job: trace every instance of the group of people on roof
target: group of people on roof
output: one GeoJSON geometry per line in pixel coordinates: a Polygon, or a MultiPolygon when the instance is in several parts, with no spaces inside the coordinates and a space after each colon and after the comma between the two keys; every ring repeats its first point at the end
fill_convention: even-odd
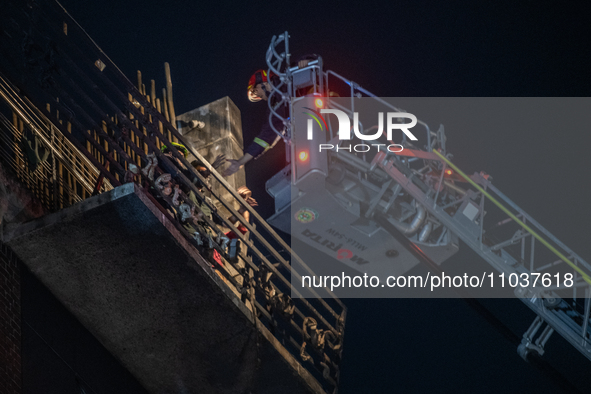
{"type": "MultiPolygon", "coordinates": [[[[241,223],[223,233],[216,230],[220,226],[227,227],[227,223],[219,216],[211,200],[205,192],[212,189],[209,180],[211,173],[206,164],[197,159],[190,163],[194,171],[190,171],[173,153],[170,146],[163,145],[161,149],[162,157],[158,160],[155,153],[148,155],[148,163],[141,171],[151,182],[148,189],[150,193],[164,209],[177,218],[184,228],[199,246],[211,246],[214,241],[224,249],[232,239],[238,238],[236,231],[244,234],[249,230],[241,223]],[[188,185],[186,180],[193,184],[194,188],[188,185]]],[[[275,145],[282,137],[274,130],[283,130],[284,126],[281,119],[275,116],[271,117],[268,108],[266,117],[259,133],[245,150],[243,156],[237,159],[228,159],[223,155],[218,155],[211,165],[216,170],[226,163],[230,164],[221,174],[225,177],[233,175],[252,159],[260,156],[275,145]],[[267,120],[271,118],[271,123],[267,120]]],[[[275,95],[271,94],[273,87],[281,84],[278,76],[261,69],[256,71],[249,79],[247,93],[249,100],[253,102],[275,100],[275,95]]],[[[247,204],[254,207],[258,205],[251,192],[245,185],[236,190],[247,204]]],[[[140,172],[137,167],[130,165],[130,169],[124,178],[126,182],[135,181],[140,172]]],[[[181,144],[171,142],[175,149],[187,159],[189,155],[188,149],[181,144]]],[[[274,106],[277,113],[285,118],[287,110],[286,106],[272,102],[270,107],[274,106]]],[[[248,222],[249,212],[244,203],[237,211],[248,222]]],[[[235,215],[226,219],[233,225],[240,221],[235,215]]],[[[310,60],[300,60],[298,67],[305,67],[310,60]]],[[[190,128],[195,125],[185,124],[190,128]]]]}

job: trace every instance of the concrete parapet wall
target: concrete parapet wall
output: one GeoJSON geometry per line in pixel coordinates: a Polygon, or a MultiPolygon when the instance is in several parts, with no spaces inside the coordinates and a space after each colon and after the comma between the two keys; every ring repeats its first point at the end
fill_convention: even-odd
{"type": "Polygon", "coordinates": [[[261,393],[324,393],[319,384],[260,323],[259,330],[255,331],[251,313],[210,265],[136,184],[126,184],[111,191],[88,199],[64,210],[18,226],[9,226],[4,233],[4,240],[28,267],[66,307],[151,393],[245,393],[251,391],[261,393]]]}
{"type": "MultiPolygon", "coordinates": [[[[182,130],[184,141],[189,144],[208,160],[211,164],[219,154],[224,154],[227,158],[238,159],[243,155],[243,139],[241,117],[241,112],[228,96],[213,102],[177,116],[177,119],[185,121],[195,120],[203,122],[206,127],[182,130]]],[[[246,184],[244,167],[241,170],[226,179],[235,189],[246,184]]],[[[213,180],[213,189],[214,193],[230,201],[234,199],[223,187],[213,180]]]]}
{"type": "Polygon", "coordinates": [[[13,176],[12,176],[0,162],[0,225],[10,222],[14,223],[19,222],[23,222],[31,219],[40,217],[46,213],[46,209],[37,201],[32,193],[13,176]]]}
{"type": "Polygon", "coordinates": [[[21,296],[20,263],[15,255],[8,246],[0,242],[0,393],[7,394],[21,394],[21,372],[22,368],[21,361],[21,337],[22,333],[21,322],[21,296]]]}

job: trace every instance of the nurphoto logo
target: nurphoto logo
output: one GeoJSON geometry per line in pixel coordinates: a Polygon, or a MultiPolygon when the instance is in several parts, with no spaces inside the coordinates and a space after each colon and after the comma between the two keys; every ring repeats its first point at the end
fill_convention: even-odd
{"type": "MultiPolygon", "coordinates": [[[[351,118],[343,111],[335,109],[321,109],[318,111],[308,107],[304,107],[311,112],[303,112],[311,117],[307,121],[307,140],[313,140],[314,134],[313,129],[315,121],[323,133],[328,129],[327,123],[322,114],[332,114],[336,116],[339,124],[338,135],[339,140],[352,140],[351,130],[358,139],[365,141],[375,141],[381,136],[385,134],[388,141],[392,141],[393,130],[400,130],[412,141],[418,140],[409,129],[413,127],[417,124],[417,119],[415,115],[403,112],[387,112],[385,117],[386,119],[386,128],[384,133],[384,113],[379,111],[377,129],[374,134],[364,134],[359,129],[359,116],[358,112],[353,112],[353,125],[351,128],[351,118]],[[399,121],[405,119],[410,119],[410,123],[400,123],[399,121]]],[[[373,145],[379,150],[379,146],[386,146],[386,144],[358,144],[351,146],[342,147],[338,145],[328,144],[319,144],[319,151],[336,149],[359,152],[368,152],[373,145]]],[[[403,150],[402,145],[392,143],[386,147],[390,152],[399,152],[403,150]]]]}

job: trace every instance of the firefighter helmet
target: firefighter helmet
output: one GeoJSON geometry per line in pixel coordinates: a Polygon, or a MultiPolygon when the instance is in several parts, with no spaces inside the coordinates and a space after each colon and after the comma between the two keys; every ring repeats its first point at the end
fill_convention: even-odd
{"type": "Polygon", "coordinates": [[[261,98],[253,94],[253,89],[259,84],[267,82],[276,75],[272,72],[268,74],[266,70],[259,69],[250,77],[247,90],[249,100],[253,102],[261,101],[261,98]]]}

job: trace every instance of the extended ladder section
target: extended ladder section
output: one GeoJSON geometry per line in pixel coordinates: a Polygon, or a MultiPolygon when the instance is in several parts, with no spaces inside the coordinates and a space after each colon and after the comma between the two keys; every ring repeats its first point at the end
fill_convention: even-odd
{"type": "MultiPolygon", "coordinates": [[[[323,298],[317,295],[314,299],[290,298],[291,261],[296,260],[301,267],[306,265],[291,250],[289,246],[211,165],[187,143],[189,158],[178,151],[173,142],[183,144],[183,137],[160,110],[150,95],[141,93],[57,2],[45,2],[30,8],[18,1],[11,1],[5,7],[5,34],[1,45],[14,55],[1,60],[1,97],[14,118],[14,123],[3,117],[4,137],[13,145],[25,129],[53,154],[48,160],[64,160],[62,165],[75,175],[80,187],[89,189],[87,194],[78,194],[76,201],[90,195],[100,177],[105,179],[98,191],[104,191],[128,182],[154,187],[162,200],[167,201],[172,210],[163,207],[162,211],[212,264],[250,309],[256,326],[264,324],[318,381],[326,392],[333,392],[338,384],[346,308],[337,297],[323,298]],[[208,185],[208,180],[189,163],[193,159],[201,160],[232,200],[222,198],[214,193],[207,197],[200,185],[208,185]],[[214,215],[201,217],[203,228],[196,236],[187,231],[182,222],[199,213],[204,206],[210,209],[214,215]],[[158,179],[167,179],[164,167],[184,192],[179,190],[172,196],[156,185],[158,179]],[[235,231],[236,240],[230,241],[223,232],[236,227],[228,218],[231,214],[248,232],[235,231]],[[170,148],[173,158],[160,153],[163,144],[170,148]],[[76,163],[80,159],[91,171],[80,174],[84,170],[76,163]],[[240,209],[250,213],[250,221],[244,218],[240,209]]],[[[5,160],[25,160],[15,148],[6,152],[5,160]]],[[[66,185],[60,183],[55,190],[62,190],[66,185]]]]}
{"type": "MultiPolygon", "coordinates": [[[[332,206],[336,200],[343,214],[351,213],[389,232],[397,231],[420,249],[429,261],[437,260],[437,246],[456,245],[458,237],[493,268],[486,276],[489,287],[502,288],[524,302],[538,316],[524,335],[517,352],[525,359],[530,352],[544,353],[544,345],[555,330],[587,358],[591,359],[591,344],[589,339],[591,266],[537,222],[493,185],[489,176],[481,172],[467,176],[450,161],[445,145],[446,139],[443,127],[433,132],[426,123],[418,121],[415,130],[423,128],[422,148],[404,135],[398,144],[405,149],[397,151],[386,150],[387,140],[373,153],[351,151],[352,141],[340,141],[329,121],[325,141],[329,149],[306,150],[306,161],[297,160],[306,142],[306,122],[297,122],[299,101],[311,96],[321,98],[323,108],[338,109],[354,120],[358,98],[372,98],[376,105],[394,112],[404,112],[356,84],[329,70],[323,70],[321,57],[302,68],[292,65],[289,52],[288,32],[272,39],[267,54],[268,70],[279,76],[281,82],[272,90],[276,100],[269,100],[272,117],[280,117],[286,131],[275,130],[286,140],[289,166],[267,183],[268,190],[275,198],[277,215],[269,220],[289,232],[285,212],[293,201],[311,196],[306,203],[322,207],[324,195],[329,196],[332,206]],[[306,182],[314,173],[313,184],[327,191],[319,199],[306,182]],[[280,104],[290,107],[290,118],[281,118],[276,110],[280,104]]],[[[358,234],[371,226],[366,221],[363,228],[354,223],[350,224],[358,234]]],[[[366,233],[368,242],[380,232],[366,233]]],[[[448,258],[449,254],[440,258],[436,263],[448,258]]]]}
{"type": "Polygon", "coordinates": [[[444,174],[449,167],[467,183],[460,194],[455,183],[453,192],[444,182],[444,175],[437,178],[432,176],[414,177],[407,175],[409,167],[401,157],[381,152],[373,158],[374,168],[380,167],[411,196],[422,204],[428,212],[463,241],[500,274],[493,276],[498,285],[514,289],[514,294],[539,316],[525,334],[518,352],[525,358],[528,352],[535,351],[543,355],[543,347],[553,330],[561,335],[587,358],[591,359],[591,348],[589,338],[589,291],[591,267],[588,263],[561,242],[495,187],[485,174],[466,175],[439,152],[435,152],[430,161],[444,174]],[[486,214],[496,219],[486,232],[485,219],[486,214]],[[536,335],[544,322],[547,325],[536,339],[536,335]],[[445,196],[454,193],[454,201],[449,201],[445,196]]]}

